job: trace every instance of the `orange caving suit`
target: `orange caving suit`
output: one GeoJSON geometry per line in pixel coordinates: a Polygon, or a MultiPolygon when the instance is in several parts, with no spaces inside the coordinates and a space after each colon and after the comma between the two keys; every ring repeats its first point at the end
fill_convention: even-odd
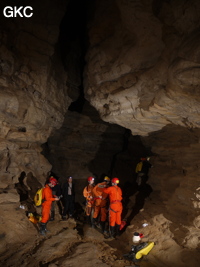
{"type": "Polygon", "coordinates": [[[42,198],[44,201],[42,204],[42,216],[41,223],[47,223],[50,217],[50,214],[52,201],[56,200],[55,199],[52,194],[52,189],[48,186],[50,185],[46,184],[45,187],[42,192],[42,198]]]}
{"type": "Polygon", "coordinates": [[[114,185],[110,187],[104,189],[104,193],[108,194],[109,195],[110,203],[110,208],[109,213],[110,211],[110,226],[115,226],[115,224],[120,225],[121,225],[121,221],[122,205],[121,201],[122,199],[122,192],[121,188],[116,185],[114,185]]]}
{"type": "Polygon", "coordinates": [[[86,199],[86,207],[85,212],[86,210],[86,214],[88,217],[91,213],[91,212],[93,205],[94,201],[93,198],[93,192],[94,186],[89,184],[84,188],[83,193],[83,195],[86,199]]]}
{"type": "Polygon", "coordinates": [[[94,198],[94,211],[93,218],[97,218],[100,212],[101,220],[103,222],[107,221],[106,220],[106,215],[107,211],[106,207],[107,201],[107,196],[108,196],[104,191],[105,187],[107,187],[107,182],[103,182],[96,185],[93,190],[94,198]],[[100,198],[101,197],[103,198],[100,198]]]}

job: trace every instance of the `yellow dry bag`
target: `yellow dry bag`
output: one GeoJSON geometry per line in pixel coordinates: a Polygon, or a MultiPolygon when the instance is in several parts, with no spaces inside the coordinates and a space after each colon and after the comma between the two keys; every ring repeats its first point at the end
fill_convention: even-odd
{"type": "Polygon", "coordinates": [[[35,206],[37,207],[41,206],[43,202],[42,197],[43,188],[42,188],[38,189],[38,190],[35,195],[34,200],[35,206]]]}

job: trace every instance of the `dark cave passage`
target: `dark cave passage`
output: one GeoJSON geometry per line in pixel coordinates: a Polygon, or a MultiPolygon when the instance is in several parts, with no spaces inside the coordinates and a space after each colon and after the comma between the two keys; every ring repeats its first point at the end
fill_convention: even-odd
{"type": "Polygon", "coordinates": [[[69,1],[66,14],[62,20],[60,26],[59,44],[60,50],[60,55],[65,69],[68,74],[68,80],[67,84],[69,88],[69,95],[73,100],[68,110],[77,112],[81,113],[85,102],[84,94],[83,79],[83,75],[85,63],[85,56],[87,49],[88,44],[87,35],[87,24],[90,16],[93,3],[89,0],[83,0],[85,1],[78,0],[73,1],[69,1]]]}

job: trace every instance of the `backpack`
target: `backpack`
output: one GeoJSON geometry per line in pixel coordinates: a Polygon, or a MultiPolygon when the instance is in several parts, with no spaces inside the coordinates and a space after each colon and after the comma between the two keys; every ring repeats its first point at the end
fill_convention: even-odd
{"type": "Polygon", "coordinates": [[[40,190],[39,188],[35,195],[34,200],[34,202],[36,207],[40,207],[42,204],[43,203],[42,194],[44,188],[40,188],[40,190]]]}
{"type": "Polygon", "coordinates": [[[143,162],[142,161],[138,163],[136,167],[136,173],[141,172],[143,166],[143,162]]]}

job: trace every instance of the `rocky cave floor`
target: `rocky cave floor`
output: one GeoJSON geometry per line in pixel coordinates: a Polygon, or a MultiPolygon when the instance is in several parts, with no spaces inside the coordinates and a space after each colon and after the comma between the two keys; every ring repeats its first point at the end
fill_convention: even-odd
{"type": "MultiPolygon", "coordinates": [[[[2,209],[3,216],[1,217],[0,230],[1,233],[0,238],[0,266],[13,267],[23,266],[36,267],[44,266],[53,267],[59,266],[60,267],[77,267],[81,265],[88,267],[102,267],[106,266],[121,267],[131,266],[150,267],[198,267],[199,257],[199,251],[183,246],[183,240],[185,233],[183,228],[174,227],[172,223],[163,214],[164,206],[159,205],[159,200],[156,196],[156,192],[152,192],[151,197],[146,198],[144,207],[139,207],[135,210],[133,203],[135,203],[139,192],[129,197],[129,202],[126,207],[126,216],[132,219],[120,236],[113,240],[106,239],[98,229],[94,229],[84,222],[84,214],[78,212],[79,216],[74,217],[77,219],[61,220],[58,207],[56,205],[56,215],[54,221],[49,221],[47,225],[48,232],[45,236],[41,236],[38,232],[37,224],[33,224],[26,215],[26,210],[19,208],[20,204],[3,204],[2,209]],[[142,260],[135,265],[129,261],[125,260],[123,254],[129,253],[133,244],[132,238],[135,231],[143,234],[142,242],[154,241],[155,245],[147,256],[143,256],[142,260]],[[149,225],[143,227],[144,222],[149,225]]],[[[41,208],[37,208],[38,215],[41,211],[41,208]]],[[[191,236],[190,244],[193,241],[191,236]]],[[[193,233],[193,238],[195,238],[195,233],[193,233]]]]}
{"type": "MultiPolygon", "coordinates": [[[[45,237],[38,234],[36,230],[37,226],[31,223],[33,227],[30,232],[30,238],[28,242],[20,244],[21,245],[12,248],[12,254],[10,250],[1,256],[1,266],[47,266],[51,267],[62,266],[67,266],[76,267],[83,264],[85,266],[90,267],[99,266],[97,267],[110,266],[114,266],[118,267],[125,266],[135,266],[128,261],[124,260],[123,254],[130,252],[130,246],[127,241],[122,235],[114,240],[105,239],[98,229],[92,229],[89,225],[73,219],[69,219],[66,221],[59,220],[59,215],[57,215],[55,220],[48,223],[48,232],[45,237]]],[[[144,266],[153,267],[154,265],[149,263],[148,256],[145,256],[139,264],[139,266],[144,266]]]]}

